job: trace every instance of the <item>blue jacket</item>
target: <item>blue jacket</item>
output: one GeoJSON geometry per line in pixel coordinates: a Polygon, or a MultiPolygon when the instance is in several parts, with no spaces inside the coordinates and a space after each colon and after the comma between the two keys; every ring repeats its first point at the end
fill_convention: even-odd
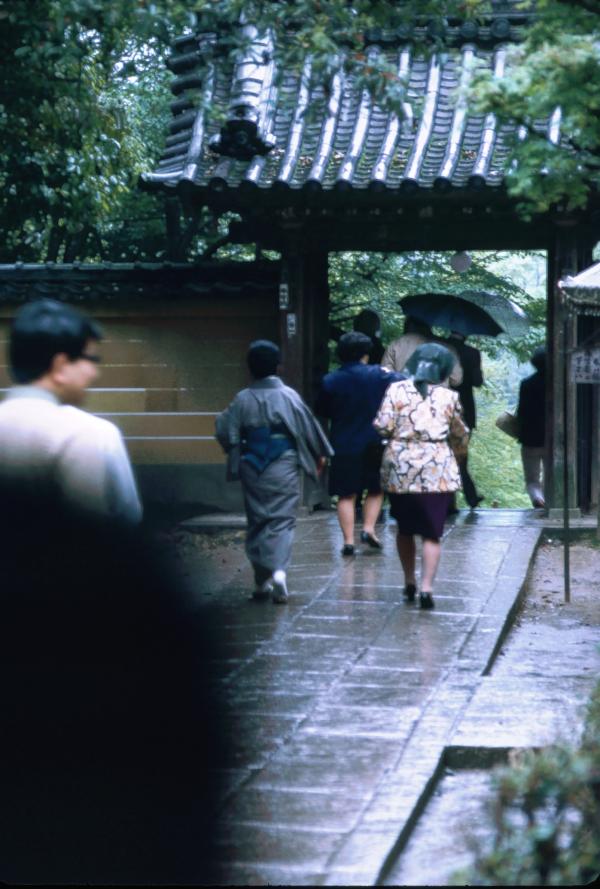
{"type": "Polygon", "coordinates": [[[403,374],[387,370],[378,365],[366,365],[359,362],[351,362],[343,365],[337,370],[326,375],[323,379],[315,407],[317,415],[331,419],[330,439],[336,454],[359,454],[370,444],[381,442],[381,438],[375,430],[372,424],[386,390],[391,383],[406,378],[403,374]]]}

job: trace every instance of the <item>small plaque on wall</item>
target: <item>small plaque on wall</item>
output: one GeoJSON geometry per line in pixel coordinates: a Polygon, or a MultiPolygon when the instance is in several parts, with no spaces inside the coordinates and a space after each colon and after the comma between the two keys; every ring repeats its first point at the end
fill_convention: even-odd
{"type": "Polygon", "coordinates": [[[287,336],[290,338],[296,335],[297,330],[296,313],[287,313],[287,336]]]}
{"type": "Polygon", "coordinates": [[[279,309],[287,309],[289,306],[289,287],[287,283],[281,283],[279,286],[279,309]]]}
{"type": "Polygon", "coordinates": [[[572,383],[600,383],[600,345],[593,348],[583,348],[574,350],[571,355],[570,370],[570,378],[572,383]]]}

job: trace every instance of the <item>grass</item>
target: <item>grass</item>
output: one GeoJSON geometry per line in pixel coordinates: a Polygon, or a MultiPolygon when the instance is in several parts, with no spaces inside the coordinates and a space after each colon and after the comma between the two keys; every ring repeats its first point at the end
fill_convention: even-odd
{"type": "MultiPolygon", "coordinates": [[[[475,483],[478,492],[485,497],[482,507],[514,508],[531,508],[531,503],[525,490],[519,443],[495,427],[495,419],[506,407],[505,403],[481,389],[482,394],[478,396],[478,424],[471,440],[469,455],[469,471],[475,483]]],[[[461,492],[458,501],[459,508],[466,505],[461,492]]]]}

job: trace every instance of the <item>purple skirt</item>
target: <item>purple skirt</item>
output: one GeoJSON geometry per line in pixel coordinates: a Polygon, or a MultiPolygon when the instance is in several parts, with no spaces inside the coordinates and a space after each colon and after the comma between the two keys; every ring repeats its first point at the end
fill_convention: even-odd
{"type": "Polygon", "coordinates": [[[438,541],[443,533],[445,521],[452,499],[452,493],[427,492],[423,493],[388,494],[390,505],[390,514],[396,520],[398,532],[405,535],[418,535],[430,540],[438,541]]]}

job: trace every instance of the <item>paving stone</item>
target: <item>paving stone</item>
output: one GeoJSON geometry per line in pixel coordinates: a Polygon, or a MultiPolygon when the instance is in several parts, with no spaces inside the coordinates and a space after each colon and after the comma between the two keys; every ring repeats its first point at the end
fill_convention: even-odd
{"type": "Polygon", "coordinates": [[[367,642],[359,640],[322,632],[318,634],[302,634],[293,632],[289,634],[284,638],[278,638],[263,646],[263,651],[265,655],[278,653],[288,655],[305,657],[315,664],[323,658],[345,660],[350,657],[357,656],[367,642]]]}
{"type": "Polygon", "coordinates": [[[244,830],[234,822],[222,821],[215,830],[213,856],[218,861],[257,864],[276,864],[283,868],[288,864],[299,865],[312,870],[323,866],[339,845],[344,834],[326,832],[319,828],[308,830],[281,828],[274,825],[250,824],[244,830]]]}
{"type": "MultiPolygon", "coordinates": [[[[420,686],[400,686],[392,688],[378,685],[350,685],[346,683],[338,683],[330,693],[331,697],[335,699],[336,705],[340,707],[378,707],[395,709],[406,707],[421,705],[431,693],[431,688],[420,686]]],[[[327,705],[327,697],[321,700],[323,704],[327,705]]]]}
{"type": "Polygon", "coordinates": [[[257,823],[275,824],[282,828],[286,826],[293,830],[296,826],[311,828],[319,827],[336,832],[347,832],[355,826],[365,806],[365,800],[361,797],[351,798],[345,792],[335,793],[332,789],[304,791],[249,787],[238,791],[230,800],[228,807],[228,818],[233,820],[257,823]]]}
{"type": "Polygon", "coordinates": [[[301,734],[308,733],[335,735],[345,735],[353,738],[374,736],[400,739],[407,736],[420,713],[420,707],[394,707],[378,708],[371,704],[363,706],[342,706],[330,703],[325,697],[311,716],[302,723],[299,730],[301,734]]]}
{"type": "Polygon", "coordinates": [[[318,886],[323,885],[326,878],[326,872],[313,869],[306,870],[302,867],[289,865],[284,866],[261,863],[256,865],[231,862],[219,862],[219,874],[216,881],[216,885],[237,886],[285,886],[289,885],[308,886],[318,886]]]}
{"type": "Polygon", "coordinates": [[[235,684],[226,688],[221,696],[221,700],[226,708],[240,714],[267,714],[271,713],[284,716],[300,716],[305,715],[315,706],[315,695],[310,693],[298,693],[284,689],[279,689],[268,686],[253,686],[235,684]]]}

